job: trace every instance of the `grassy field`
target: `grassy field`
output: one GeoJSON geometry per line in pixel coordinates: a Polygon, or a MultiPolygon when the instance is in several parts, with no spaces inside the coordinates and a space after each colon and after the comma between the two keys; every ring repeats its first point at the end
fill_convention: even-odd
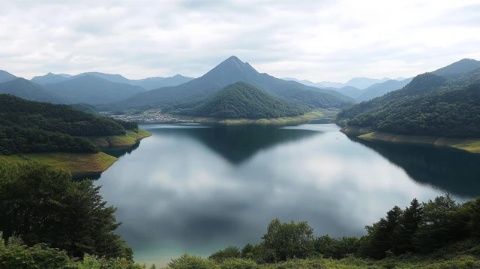
{"type": "Polygon", "coordinates": [[[94,144],[103,149],[108,148],[127,148],[132,146],[139,142],[142,139],[150,136],[151,134],[144,130],[139,129],[138,132],[131,131],[127,131],[126,135],[118,136],[114,136],[96,137],[90,139],[94,144]]]}
{"type": "MultiPolygon", "coordinates": [[[[33,161],[70,172],[75,177],[96,177],[111,166],[118,158],[103,152],[93,153],[46,153],[26,154],[4,155],[0,155],[0,161],[5,162],[12,162],[33,161]]],[[[91,141],[101,149],[114,148],[128,148],[133,146],[142,139],[151,135],[148,131],[140,130],[138,132],[128,131],[126,135],[122,136],[112,136],[91,138],[91,141]]]]}
{"type": "Polygon", "coordinates": [[[67,171],[76,176],[98,174],[109,168],[117,159],[117,158],[102,152],[92,154],[59,153],[26,154],[21,154],[4,156],[0,156],[0,161],[16,162],[29,161],[33,161],[67,171]]]}
{"type": "Polygon", "coordinates": [[[397,143],[410,144],[429,145],[441,147],[446,147],[453,148],[465,151],[472,153],[480,153],[480,139],[467,139],[445,138],[438,137],[418,136],[399,135],[379,132],[372,132],[368,130],[364,129],[352,128],[343,128],[342,131],[348,135],[355,136],[362,140],[375,142],[376,141],[382,142],[397,143]]]}

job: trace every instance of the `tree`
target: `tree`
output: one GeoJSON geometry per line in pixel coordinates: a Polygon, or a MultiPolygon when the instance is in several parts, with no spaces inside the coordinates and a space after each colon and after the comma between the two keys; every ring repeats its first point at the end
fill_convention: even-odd
{"type": "Polygon", "coordinates": [[[401,217],[403,213],[401,209],[397,206],[396,206],[387,213],[387,217],[382,219],[378,222],[372,225],[366,227],[368,234],[365,239],[365,243],[362,249],[362,255],[370,257],[377,259],[381,259],[385,257],[388,251],[392,251],[394,243],[393,240],[394,240],[393,233],[398,226],[401,217]]]}
{"type": "Polygon", "coordinates": [[[413,252],[414,250],[413,239],[421,221],[422,217],[422,207],[417,199],[413,199],[409,207],[405,209],[405,210],[396,229],[394,231],[394,237],[393,252],[398,255],[408,252],[413,252]]]}
{"type": "Polygon", "coordinates": [[[91,254],[106,257],[124,257],[128,259],[132,259],[132,252],[114,231],[118,226],[114,215],[115,209],[106,205],[99,193],[99,187],[95,187],[91,181],[72,181],[70,175],[61,171],[54,170],[48,167],[33,163],[12,165],[8,163],[8,168],[0,168],[0,220],[0,230],[4,232],[3,237],[8,238],[13,235],[18,236],[29,246],[44,242],[48,246],[65,250],[70,256],[81,257],[85,254],[91,254]]]}
{"type": "Polygon", "coordinates": [[[415,235],[414,242],[417,251],[420,252],[427,253],[460,239],[464,238],[467,233],[465,219],[462,218],[459,210],[460,206],[448,195],[444,196],[438,197],[431,201],[423,204],[423,216],[415,235]]]}
{"type": "Polygon", "coordinates": [[[305,222],[301,222],[297,223],[293,222],[287,223],[281,223],[278,219],[274,219],[269,225],[267,229],[267,233],[263,236],[263,244],[267,252],[270,252],[274,261],[283,261],[292,258],[304,258],[313,253],[313,244],[314,240],[313,235],[313,229],[305,222]]]}

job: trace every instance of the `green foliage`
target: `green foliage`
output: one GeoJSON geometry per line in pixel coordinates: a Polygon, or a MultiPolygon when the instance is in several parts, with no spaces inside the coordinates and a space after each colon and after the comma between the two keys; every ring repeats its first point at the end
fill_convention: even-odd
{"type": "Polygon", "coordinates": [[[306,108],[299,106],[298,108],[283,101],[253,86],[243,82],[237,82],[226,87],[209,98],[205,101],[192,108],[186,108],[177,112],[180,114],[226,119],[245,118],[249,119],[270,118],[274,118],[300,115],[306,112],[306,108]]]}
{"type": "Polygon", "coordinates": [[[304,258],[310,255],[314,249],[314,244],[313,229],[305,222],[301,222],[297,223],[293,222],[287,223],[282,223],[277,219],[275,219],[268,225],[267,232],[263,237],[263,242],[262,243],[265,249],[265,255],[266,261],[282,261],[293,258],[304,258]]]}
{"type": "Polygon", "coordinates": [[[337,118],[337,122],[344,125],[367,128],[378,131],[408,135],[433,136],[466,138],[471,137],[480,137],[480,69],[469,74],[448,79],[429,73],[417,76],[413,81],[402,89],[367,102],[361,103],[341,112],[337,118]]]}
{"type": "Polygon", "coordinates": [[[219,269],[256,269],[259,267],[258,266],[255,261],[247,259],[233,258],[229,259],[225,259],[219,266],[219,269]]]}
{"type": "Polygon", "coordinates": [[[416,263],[421,268],[430,263],[429,257],[433,257],[438,265],[428,268],[451,268],[443,265],[470,264],[478,264],[480,255],[480,231],[480,198],[463,204],[456,203],[449,195],[439,197],[424,203],[420,203],[415,199],[403,210],[396,206],[387,212],[386,216],[370,226],[366,226],[367,234],[359,238],[354,237],[334,238],[327,236],[314,237],[312,228],[305,222],[298,222],[283,223],[275,218],[269,225],[260,243],[256,245],[248,244],[240,251],[236,248],[227,248],[212,255],[210,259],[221,265],[230,260],[238,262],[239,256],[243,259],[254,261],[262,268],[306,268],[328,268],[329,259],[341,260],[342,262],[332,263],[333,268],[371,268],[366,266],[372,263],[367,259],[381,260],[375,263],[378,268],[416,268],[416,263]],[[459,262],[438,261],[439,257],[446,259],[451,259],[462,255],[459,262]],[[260,266],[264,263],[269,264],[275,263],[277,266],[260,266]],[[360,260],[352,257],[360,257],[368,260],[360,260]],[[472,255],[477,256],[473,260],[468,257],[472,255]],[[327,259],[315,259],[315,257],[322,257],[327,259]],[[295,262],[301,258],[303,262],[295,262]],[[348,267],[343,261],[348,261],[348,267]],[[467,257],[465,261],[463,255],[467,257]]]}
{"type": "Polygon", "coordinates": [[[210,256],[209,259],[213,260],[216,262],[221,262],[227,259],[232,258],[239,258],[243,255],[237,247],[228,247],[224,249],[219,251],[218,251],[210,256]]]}
{"type": "Polygon", "coordinates": [[[75,268],[70,266],[69,266],[71,262],[65,251],[61,251],[57,249],[50,248],[42,244],[38,244],[31,247],[22,244],[18,239],[12,238],[7,242],[0,238],[0,268],[5,269],[30,269],[49,268],[75,268]]]}
{"type": "Polygon", "coordinates": [[[104,258],[100,258],[93,256],[89,255],[85,255],[85,257],[80,261],[75,263],[74,266],[75,269],[145,269],[145,267],[133,263],[129,260],[124,258],[110,258],[108,259],[104,258]]]}
{"type": "Polygon", "coordinates": [[[64,105],[57,105],[27,101],[10,95],[0,95],[0,154],[26,153],[37,152],[81,152],[92,153],[97,151],[96,147],[84,137],[99,136],[122,135],[126,134],[126,129],[137,129],[136,123],[129,123],[110,119],[96,115],[79,111],[64,105]]]}
{"type": "Polygon", "coordinates": [[[2,164],[0,166],[0,217],[0,228],[5,239],[13,235],[18,236],[28,245],[32,246],[39,243],[44,243],[51,247],[65,250],[70,256],[81,257],[86,253],[106,257],[123,257],[130,260],[133,256],[131,251],[114,231],[118,226],[114,215],[115,209],[106,205],[99,193],[99,187],[95,187],[90,180],[77,182],[71,180],[70,175],[35,163],[17,164],[2,164]]]}
{"type": "Polygon", "coordinates": [[[123,258],[100,258],[86,254],[83,259],[79,261],[75,261],[69,257],[65,251],[54,248],[47,247],[45,244],[37,244],[30,247],[22,243],[19,239],[11,238],[6,242],[0,237],[0,268],[5,269],[141,269],[145,267],[135,264],[130,260],[123,258]]]}
{"type": "Polygon", "coordinates": [[[187,255],[184,255],[180,257],[169,262],[168,267],[170,269],[214,269],[216,268],[216,264],[212,261],[199,257],[187,255]]]}
{"type": "Polygon", "coordinates": [[[360,242],[358,238],[352,237],[344,237],[337,239],[331,237],[327,235],[326,236],[322,236],[316,239],[314,243],[315,252],[320,254],[324,257],[329,258],[339,259],[344,258],[348,256],[356,254],[358,250],[360,242]]]}

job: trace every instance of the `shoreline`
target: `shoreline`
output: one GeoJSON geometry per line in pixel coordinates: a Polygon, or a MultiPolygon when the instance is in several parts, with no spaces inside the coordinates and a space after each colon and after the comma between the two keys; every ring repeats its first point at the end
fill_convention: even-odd
{"type": "Polygon", "coordinates": [[[421,136],[403,135],[388,133],[374,131],[368,128],[348,127],[344,127],[339,130],[348,136],[352,136],[365,141],[374,142],[394,143],[401,144],[424,145],[448,148],[459,150],[475,154],[480,154],[480,138],[447,138],[443,137],[421,136]]]}
{"type": "Polygon", "coordinates": [[[160,111],[154,110],[145,111],[140,114],[107,115],[110,117],[121,120],[137,122],[139,124],[198,124],[213,125],[234,126],[249,125],[272,126],[288,126],[297,125],[314,121],[317,122],[323,122],[327,123],[334,122],[335,115],[339,111],[323,109],[315,110],[296,116],[272,118],[248,119],[249,118],[228,119],[204,117],[197,117],[168,114],[164,114],[160,111]]]}
{"type": "Polygon", "coordinates": [[[89,140],[101,149],[96,153],[68,153],[60,152],[38,153],[22,153],[10,155],[0,155],[0,160],[19,162],[32,161],[66,171],[71,174],[73,179],[81,179],[83,178],[98,179],[100,175],[116,162],[118,158],[104,151],[121,150],[128,150],[136,146],[143,139],[152,135],[148,131],[139,129],[138,132],[128,131],[127,134],[120,136],[111,136],[91,138],[89,140]]]}

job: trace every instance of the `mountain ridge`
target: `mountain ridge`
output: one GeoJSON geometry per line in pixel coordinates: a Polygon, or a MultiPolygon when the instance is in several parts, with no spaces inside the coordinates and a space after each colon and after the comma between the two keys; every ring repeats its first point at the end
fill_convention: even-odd
{"type": "Polygon", "coordinates": [[[139,108],[144,107],[163,107],[202,99],[230,84],[240,81],[248,83],[254,86],[288,102],[292,103],[308,105],[312,107],[341,107],[350,104],[353,100],[334,91],[310,87],[294,81],[287,81],[279,79],[264,73],[260,73],[249,64],[241,61],[238,57],[232,56],[222,62],[200,77],[180,85],[171,87],[166,87],[153,90],[138,94],[120,103],[114,104],[115,107],[139,108]]]}

